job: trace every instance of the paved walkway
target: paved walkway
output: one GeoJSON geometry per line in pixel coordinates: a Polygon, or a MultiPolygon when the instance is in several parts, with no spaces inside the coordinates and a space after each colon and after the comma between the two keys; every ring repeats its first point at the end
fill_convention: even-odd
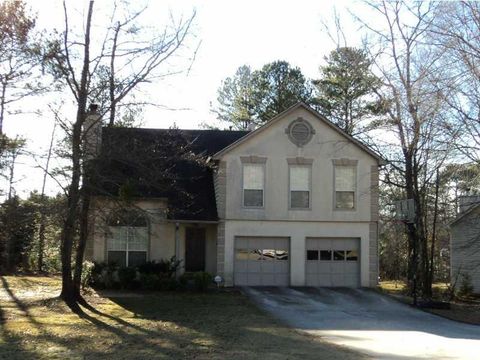
{"type": "Polygon", "coordinates": [[[292,327],[321,337],[326,341],[345,346],[378,359],[480,359],[480,326],[459,323],[417,310],[383,295],[365,289],[321,288],[282,288],[263,287],[259,288],[244,288],[245,293],[249,296],[260,306],[292,327]]]}

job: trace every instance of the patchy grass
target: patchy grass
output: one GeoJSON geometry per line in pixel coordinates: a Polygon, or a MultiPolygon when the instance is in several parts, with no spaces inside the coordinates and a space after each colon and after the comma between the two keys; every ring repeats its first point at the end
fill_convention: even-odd
{"type": "Polygon", "coordinates": [[[179,359],[289,359],[294,358],[317,359],[357,359],[360,355],[338,347],[324,343],[320,339],[297,333],[277,322],[253,305],[242,295],[236,292],[188,293],[154,293],[130,294],[117,292],[101,295],[93,293],[85,297],[91,306],[83,307],[84,312],[78,316],[56,298],[60,288],[60,280],[56,277],[25,277],[6,276],[0,278],[0,359],[92,359],[101,358],[130,359],[134,358],[179,359]]]}
{"type": "MultiPolygon", "coordinates": [[[[476,300],[472,298],[467,301],[456,300],[454,301],[450,301],[450,309],[421,309],[428,312],[453,320],[473,324],[480,325],[480,299],[476,300]]],[[[412,304],[412,299],[406,293],[407,288],[405,282],[401,281],[381,281],[378,288],[383,292],[394,296],[398,299],[407,303],[412,304]]],[[[443,300],[447,299],[448,285],[444,283],[435,283],[432,287],[434,299],[435,298],[443,300]]]]}

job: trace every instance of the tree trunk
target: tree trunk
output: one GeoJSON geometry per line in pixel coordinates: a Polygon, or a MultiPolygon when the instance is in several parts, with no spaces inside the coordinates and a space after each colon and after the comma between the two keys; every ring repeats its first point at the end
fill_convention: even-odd
{"type": "Polygon", "coordinates": [[[82,205],[80,215],[80,231],[79,240],[76,253],[76,258],[74,274],[73,281],[74,292],[76,299],[81,299],[81,280],[83,268],[83,263],[85,250],[89,232],[89,210],[91,197],[89,192],[88,185],[86,185],[83,190],[82,199],[82,205]]]}
{"type": "Polygon", "coordinates": [[[64,223],[61,240],[62,280],[62,285],[61,298],[68,303],[75,303],[75,297],[72,276],[72,250],[76,229],[77,209],[79,201],[79,187],[81,171],[80,161],[81,153],[81,123],[78,119],[83,116],[79,110],[77,116],[77,121],[73,127],[72,146],[72,177],[68,193],[68,200],[67,215],[64,223]]]}
{"type": "MultiPolygon", "coordinates": [[[[80,190],[79,188],[81,175],[81,159],[82,153],[81,149],[82,141],[82,127],[86,117],[86,112],[88,93],[88,81],[90,61],[90,37],[91,23],[93,12],[93,7],[94,1],[90,0],[85,30],[85,39],[84,48],[83,65],[80,84],[78,89],[77,102],[77,109],[76,120],[73,126],[72,139],[72,177],[68,193],[68,203],[67,214],[62,233],[62,245],[61,249],[62,267],[62,285],[61,298],[69,304],[75,303],[78,299],[76,294],[72,277],[72,250],[77,222],[78,206],[80,198],[80,190]]],[[[82,264],[77,264],[77,266],[82,266],[82,264]]]]}
{"type": "Polygon", "coordinates": [[[435,186],[435,191],[434,210],[433,219],[432,236],[430,252],[430,258],[429,281],[429,286],[431,290],[432,288],[434,277],[434,258],[436,239],[436,226],[438,214],[438,203],[439,195],[440,179],[439,170],[437,169],[436,179],[435,186]]]}

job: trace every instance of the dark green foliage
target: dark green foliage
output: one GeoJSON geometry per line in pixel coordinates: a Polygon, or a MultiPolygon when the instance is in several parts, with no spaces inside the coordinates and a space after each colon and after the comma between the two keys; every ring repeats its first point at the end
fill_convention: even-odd
{"type": "Polygon", "coordinates": [[[323,114],[346,132],[352,134],[361,132],[367,124],[362,124],[362,120],[369,119],[373,116],[379,115],[385,112],[385,108],[375,95],[375,89],[381,86],[381,82],[370,70],[371,62],[364,50],[348,47],[343,47],[332,51],[329,56],[325,58],[327,65],[320,67],[321,79],[313,81],[318,91],[318,95],[315,99],[315,103],[323,114]]]}
{"type": "Polygon", "coordinates": [[[147,274],[155,274],[166,273],[170,273],[170,261],[166,260],[162,260],[158,261],[149,261],[145,263],[138,266],[138,269],[140,273],[147,274]]]}
{"type": "Polygon", "coordinates": [[[219,120],[229,123],[236,129],[245,130],[252,124],[260,125],[300,101],[311,104],[313,88],[310,83],[304,76],[298,67],[292,67],[287,61],[276,61],[263,66],[261,70],[252,71],[247,65],[240,66],[234,76],[226,78],[219,89],[217,99],[218,105],[214,110],[217,114],[219,120]]]}
{"type": "Polygon", "coordinates": [[[309,104],[312,100],[313,89],[298,67],[292,67],[287,61],[277,61],[264,65],[261,70],[254,73],[253,77],[255,112],[260,122],[266,122],[283,111],[300,101],[309,104]]]}
{"type": "Polygon", "coordinates": [[[28,270],[28,251],[32,246],[34,239],[36,227],[36,209],[34,204],[29,201],[24,201],[15,196],[10,199],[5,201],[0,207],[0,272],[12,273],[20,269],[28,270]]]}
{"type": "Polygon", "coordinates": [[[150,261],[137,267],[120,267],[115,264],[99,263],[95,263],[92,270],[92,278],[91,285],[98,288],[109,289],[114,289],[118,288],[134,290],[139,289],[152,291],[157,290],[163,291],[179,289],[180,285],[174,277],[180,263],[174,256],[168,260],[164,259],[159,261],[150,261]]]}
{"type": "Polygon", "coordinates": [[[473,294],[474,288],[472,282],[471,276],[469,274],[465,273],[460,275],[460,285],[458,290],[457,295],[461,297],[467,297],[473,294]]]}
{"type": "Polygon", "coordinates": [[[243,65],[238,68],[234,76],[226,78],[223,82],[217,93],[217,100],[219,105],[215,111],[219,120],[230,123],[237,129],[247,129],[252,120],[256,118],[255,109],[253,78],[251,69],[248,65],[243,65]]]}
{"type": "Polygon", "coordinates": [[[203,292],[207,290],[212,283],[213,279],[213,277],[210,273],[206,272],[197,272],[193,274],[193,278],[196,290],[199,291],[203,292]]]}
{"type": "Polygon", "coordinates": [[[169,277],[173,276],[178,269],[180,265],[180,261],[174,256],[169,259],[170,260],[162,259],[158,261],[152,260],[154,261],[149,261],[143,264],[138,266],[138,270],[140,273],[149,274],[165,275],[169,277]]]}
{"type": "Polygon", "coordinates": [[[120,286],[124,289],[128,289],[132,288],[132,286],[137,276],[137,269],[133,267],[122,267],[118,269],[118,277],[120,284],[120,286]]]}

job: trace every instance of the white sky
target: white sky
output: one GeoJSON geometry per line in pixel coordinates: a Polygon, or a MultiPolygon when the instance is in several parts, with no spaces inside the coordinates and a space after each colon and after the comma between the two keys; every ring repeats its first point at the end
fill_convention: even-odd
{"type": "MultiPolygon", "coordinates": [[[[324,58],[334,47],[321,22],[333,18],[333,4],[338,9],[345,32],[349,35],[349,45],[355,45],[360,41],[358,28],[347,11],[347,7],[358,14],[361,8],[359,4],[349,1],[317,1],[299,0],[294,1],[246,0],[238,1],[216,0],[171,0],[167,1],[150,0],[147,20],[158,26],[171,11],[174,17],[187,16],[195,9],[197,13],[193,30],[195,36],[190,43],[192,49],[201,41],[200,46],[190,72],[167,78],[143,89],[145,95],[155,102],[177,110],[147,109],[145,116],[145,127],[165,128],[175,124],[181,128],[198,128],[201,123],[215,123],[215,116],[211,111],[211,103],[215,103],[217,90],[223,79],[234,74],[239,65],[247,64],[256,69],[269,62],[277,60],[287,60],[291,65],[300,67],[304,75],[309,78],[316,78],[320,75],[318,69],[324,58]]],[[[44,153],[48,145],[53,122],[52,116],[45,111],[43,117],[34,115],[7,117],[4,124],[4,129],[8,136],[21,135],[27,138],[30,152],[44,153]]],[[[60,1],[30,0],[29,4],[38,14],[38,28],[62,28],[63,12],[60,1]]],[[[17,170],[17,193],[23,197],[28,196],[28,191],[41,188],[41,171],[33,169],[31,163],[25,157],[17,170]]],[[[53,99],[47,96],[39,100],[27,100],[21,107],[32,110],[43,106],[53,99]]],[[[103,22],[101,9],[111,2],[107,0],[97,0],[95,4],[97,11],[97,21],[103,22]]],[[[82,9],[86,8],[87,0],[69,1],[76,6],[83,5],[74,16],[78,19],[82,19],[82,9]]],[[[59,191],[53,181],[49,180],[48,189],[51,194],[59,191]]],[[[193,55],[191,50],[181,61],[188,63],[188,56],[193,55]]]]}

